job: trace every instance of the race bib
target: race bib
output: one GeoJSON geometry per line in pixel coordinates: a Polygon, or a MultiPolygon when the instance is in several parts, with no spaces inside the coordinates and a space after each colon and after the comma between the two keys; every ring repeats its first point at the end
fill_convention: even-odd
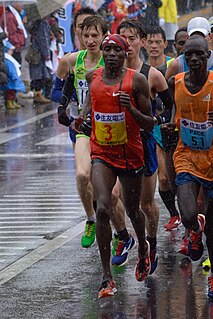
{"type": "Polygon", "coordinates": [[[207,122],[196,122],[186,119],[182,118],[180,121],[180,132],[182,140],[184,146],[188,146],[192,149],[197,150],[207,150],[211,148],[213,137],[213,128],[211,124],[206,121],[207,122]]]}
{"type": "Polygon", "coordinates": [[[85,101],[87,95],[88,89],[88,85],[87,81],[82,79],[78,79],[77,81],[78,93],[79,109],[82,109],[82,107],[85,101]]]}
{"type": "Polygon", "coordinates": [[[125,112],[117,113],[106,113],[94,112],[95,128],[95,134],[97,142],[101,145],[117,145],[126,144],[127,142],[127,135],[125,117],[125,112]]]}

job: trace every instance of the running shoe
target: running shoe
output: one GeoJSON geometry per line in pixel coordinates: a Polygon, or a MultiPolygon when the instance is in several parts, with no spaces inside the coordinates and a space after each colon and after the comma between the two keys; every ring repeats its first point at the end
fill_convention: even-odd
{"type": "Polygon", "coordinates": [[[185,236],[184,236],[181,241],[180,247],[178,251],[180,253],[184,255],[188,256],[188,248],[189,238],[185,236]]]}
{"type": "Polygon", "coordinates": [[[138,259],[138,261],[135,268],[135,277],[137,281],[143,281],[149,274],[151,269],[150,254],[150,245],[148,241],[146,241],[147,245],[147,251],[146,256],[142,258],[142,257],[139,256],[138,259]]]}
{"type": "Polygon", "coordinates": [[[177,228],[181,222],[180,217],[178,216],[172,216],[174,217],[170,217],[169,221],[165,226],[164,224],[164,229],[165,227],[166,231],[170,231],[176,229],[177,229],[177,228]]]}
{"type": "Polygon", "coordinates": [[[83,248],[87,248],[93,245],[95,241],[96,233],[96,224],[93,222],[87,221],[86,224],[84,234],[82,236],[81,240],[81,244],[83,248]]]}
{"type": "Polygon", "coordinates": [[[98,295],[98,299],[112,296],[117,292],[117,290],[115,286],[115,283],[113,279],[109,280],[107,280],[103,281],[99,290],[98,295]]]}
{"type": "Polygon", "coordinates": [[[149,274],[151,274],[149,275],[153,274],[157,267],[158,263],[158,255],[155,247],[155,249],[151,249],[150,247],[150,255],[151,269],[149,274]]]}
{"type": "Polygon", "coordinates": [[[119,239],[118,244],[115,256],[112,257],[112,265],[115,266],[122,266],[127,263],[128,259],[128,254],[130,250],[136,246],[136,243],[134,239],[130,234],[128,240],[124,240],[120,241],[119,239]]]}
{"type": "Polygon", "coordinates": [[[116,255],[116,251],[118,246],[119,238],[118,240],[118,235],[114,234],[112,241],[112,256],[115,256],[116,255]]]}
{"type": "Polygon", "coordinates": [[[211,266],[211,263],[209,258],[207,258],[202,264],[202,268],[207,271],[210,270],[211,266]]]}
{"type": "Polygon", "coordinates": [[[198,234],[192,230],[190,230],[190,235],[188,247],[188,256],[194,261],[195,261],[199,260],[202,256],[203,252],[203,248],[202,235],[204,230],[205,222],[205,216],[201,214],[198,214],[198,221],[199,221],[201,226],[201,230],[198,234]]]}
{"type": "Polygon", "coordinates": [[[209,299],[213,300],[213,276],[209,276],[211,277],[208,277],[208,295],[209,299]]]}

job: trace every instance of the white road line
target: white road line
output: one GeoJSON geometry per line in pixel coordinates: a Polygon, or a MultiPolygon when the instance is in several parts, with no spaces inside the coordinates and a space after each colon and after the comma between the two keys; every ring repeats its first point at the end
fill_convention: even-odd
{"type": "Polygon", "coordinates": [[[22,158],[33,159],[49,158],[58,157],[66,157],[71,158],[75,156],[71,153],[67,153],[57,152],[59,153],[53,152],[55,153],[41,153],[43,154],[35,153],[29,153],[25,154],[21,153],[14,153],[0,154],[0,158],[6,159],[7,158],[19,158],[24,159],[22,158]]]}
{"type": "Polygon", "coordinates": [[[31,222],[41,220],[52,219],[53,221],[57,220],[56,221],[60,220],[59,221],[62,219],[69,220],[73,219],[71,218],[73,217],[65,216],[34,216],[22,216],[6,217],[1,217],[1,214],[0,217],[0,223],[5,220],[18,220],[20,219],[24,221],[22,222],[31,222]]]}
{"type": "Polygon", "coordinates": [[[31,203],[35,204],[34,203],[38,202],[43,204],[44,203],[50,202],[51,203],[57,202],[74,203],[81,204],[81,201],[77,198],[68,198],[60,199],[60,197],[57,199],[50,199],[40,198],[42,199],[37,198],[33,199],[32,198],[26,199],[28,198],[18,199],[0,199],[0,206],[1,205],[2,205],[1,203],[8,204],[17,203],[27,203],[27,204],[31,203]]]}
{"type": "Polygon", "coordinates": [[[0,236],[0,239],[8,239],[6,240],[11,239],[28,239],[26,240],[31,239],[43,239],[43,235],[41,236],[38,235],[34,236],[29,235],[21,236],[13,236],[9,235],[11,236],[0,236]]]}
{"type": "Polygon", "coordinates": [[[17,254],[15,253],[11,253],[7,252],[3,253],[0,252],[0,256],[13,256],[17,254]]]}
{"type": "MultiPolygon", "coordinates": [[[[62,204],[64,203],[59,201],[57,202],[53,202],[45,203],[45,201],[41,203],[37,202],[35,203],[31,202],[15,203],[8,203],[10,202],[2,203],[1,201],[0,205],[0,209],[2,206],[4,210],[6,207],[4,206],[11,206],[11,208],[17,208],[15,207],[20,206],[24,208],[22,209],[27,208],[23,206],[34,206],[30,208],[36,207],[37,210],[37,206],[42,206],[46,208],[46,205],[49,210],[49,205],[52,210],[57,207],[61,208],[66,207],[66,208],[68,207],[62,204]]],[[[74,207],[71,205],[75,204],[73,205],[79,204],[75,202],[75,203],[70,202],[70,203],[69,202],[64,204],[68,205],[69,203],[71,208],[74,207]]]]}
{"type": "Polygon", "coordinates": [[[7,241],[0,241],[0,245],[3,244],[17,244],[15,245],[20,244],[26,244],[24,245],[28,244],[32,244],[36,242],[34,241],[26,241],[28,242],[24,241],[8,241],[8,238],[7,241]]]}
{"type": "MultiPolygon", "coordinates": [[[[14,211],[12,210],[18,211],[31,210],[35,210],[35,209],[39,211],[40,210],[48,209],[50,211],[55,211],[56,209],[57,208],[53,207],[49,206],[51,207],[35,207],[37,208],[33,207],[13,207],[7,208],[3,207],[4,211],[14,211]]],[[[57,207],[59,214],[60,212],[60,208],[65,210],[71,210],[69,209],[75,210],[73,209],[78,210],[82,209],[82,207],[71,206],[72,205],[68,206],[62,206],[58,208],[57,207]]],[[[35,206],[37,206],[36,204],[35,206]]]]}
{"type": "MultiPolygon", "coordinates": [[[[45,194],[37,194],[31,195],[31,194],[29,195],[24,195],[26,196],[20,195],[5,195],[2,197],[7,198],[52,198],[53,194],[43,195],[45,194]]],[[[62,195],[58,195],[58,198],[71,198],[78,197],[79,199],[79,195],[73,195],[75,194],[71,195],[61,194],[62,195]]],[[[57,196],[56,197],[54,193],[54,195],[57,199],[57,196]]]]}
{"type": "Polygon", "coordinates": [[[0,246],[0,251],[3,250],[24,250],[27,248],[22,246],[21,247],[17,247],[11,246],[13,247],[9,246],[0,246]]]}
{"type": "Polygon", "coordinates": [[[31,252],[18,260],[1,271],[0,272],[0,283],[1,285],[7,282],[11,279],[15,277],[26,269],[45,257],[55,250],[62,246],[76,237],[83,232],[85,226],[85,222],[82,222],[77,225],[76,226],[69,229],[62,234],[55,238],[51,240],[42,246],[31,252]]]}
{"type": "Polygon", "coordinates": [[[52,228],[57,228],[63,226],[61,225],[56,224],[54,225],[43,225],[43,223],[40,225],[22,225],[18,226],[20,225],[15,226],[17,225],[11,226],[1,226],[0,224],[0,229],[2,230],[10,228],[9,229],[13,228],[11,229],[16,229],[23,228],[23,231],[22,232],[26,231],[25,230],[25,228],[40,228],[38,229],[49,228],[47,229],[52,228]]]}
{"type": "Polygon", "coordinates": [[[30,124],[35,123],[35,122],[44,118],[52,115],[56,113],[56,110],[50,110],[52,111],[48,111],[44,113],[38,115],[22,122],[20,122],[16,124],[0,129],[0,133],[8,131],[12,129],[17,128],[30,124]]]}
{"type": "MultiPolygon", "coordinates": [[[[7,224],[9,228],[10,225],[18,225],[16,224],[21,225],[22,223],[24,227],[29,227],[25,224],[31,224],[31,226],[32,228],[34,224],[42,224],[40,225],[49,224],[55,224],[50,227],[53,227],[54,225],[58,225],[57,227],[59,227],[59,226],[56,222],[58,223],[58,221],[50,220],[51,221],[40,220],[42,221],[36,220],[32,222],[33,221],[29,221],[23,220],[25,221],[0,221],[0,229],[2,224],[3,225],[7,224]]],[[[67,223],[67,221],[61,220],[60,223],[67,223]]],[[[21,226],[16,226],[19,227],[21,226]]],[[[36,227],[38,227],[37,225],[36,227]]]]}
{"type": "Polygon", "coordinates": [[[9,210],[9,212],[7,211],[1,211],[0,216],[5,215],[37,215],[44,215],[42,214],[49,215],[59,215],[59,216],[63,214],[72,216],[73,215],[82,216],[82,214],[86,215],[85,214],[82,209],[83,208],[74,209],[77,211],[75,212],[71,212],[70,209],[66,211],[38,211],[27,211],[29,210],[18,212],[20,211],[13,211],[9,210]]]}

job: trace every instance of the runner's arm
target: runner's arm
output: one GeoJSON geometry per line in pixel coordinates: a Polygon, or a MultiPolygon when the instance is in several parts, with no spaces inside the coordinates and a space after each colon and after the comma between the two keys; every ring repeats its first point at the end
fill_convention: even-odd
{"type": "Polygon", "coordinates": [[[170,78],[171,77],[179,73],[179,68],[178,59],[176,58],[175,60],[170,63],[166,71],[165,75],[165,79],[168,81],[170,78]]]}
{"type": "Polygon", "coordinates": [[[136,105],[136,108],[132,105],[130,100],[130,96],[124,92],[122,92],[119,96],[119,100],[122,106],[126,108],[131,114],[140,127],[146,130],[146,131],[150,131],[153,129],[154,123],[151,111],[151,107],[149,95],[149,90],[148,83],[146,79],[143,75],[139,73],[135,73],[132,84],[133,90],[133,97],[135,101],[136,105]]]}

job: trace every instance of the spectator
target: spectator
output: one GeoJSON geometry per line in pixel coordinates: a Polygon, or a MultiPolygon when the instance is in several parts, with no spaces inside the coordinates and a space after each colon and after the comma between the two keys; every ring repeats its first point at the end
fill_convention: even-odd
{"type": "Polygon", "coordinates": [[[174,39],[176,31],[178,30],[177,15],[177,11],[176,0],[162,0],[162,5],[159,9],[159,22],[160,26],[164,29],[168,43],[168,45],[165,51],[166,54],[172,56],[174,55],[173,48],[174,39]]]}
{"type": "Polygon", "coordinates": [[[16,96],[17,92],[25,92],[25,87],[20,77],[21,76],[20,65],[12,56],[15,49],[15,47],[8,41],[6,41],[4,50],[5,52],[5,61],[7,72],[7,82],[4,87],[6,92],[5,93],[5,98],[6,108],[9,109],[14,109],[22,107],[16,102],[16,96]]]}
{"type": "Polygon", "coordinates": [[[117,28],[120,23],[122,20],[127,14],[127,10],[120,0],[113,0],[107,7],[107,11],[108,17],[110,24],[110,30],[108,30],[112,33],[116,33],[117,28]]]}
{"type": "MultiPolygon", "coordinates": [[[[6,19],[7,25],[8,39],[9,41],[15,48],[13,52],[13,57],[21,64],[22,60],[21,56],[21,52],[25,45],[25,41],[27,37],[27,34],[21,18],[20,14],[23,9],[23,5],[18,4],[14,3],[13,5],[9,5],[6,9],[6,19]]],[[[4,19],[3,14],[0,19],[0,25],[3,29],[4,27],[4,19]]]]}
{"type": "Polygon", "coordinates": [[[51,93],[49,89],[52,85],[52,80],[51,69],[52,67],[50,53],[50,45],[51,41],[50,34],[50,27],[46,19],[39,19],[32,23],[33,24],[29,27],[29,31],[31,35],[31,45],[33,49],[37,50],[40,54],[39,58],[35,65],[34,61],[29,60],[29,67],[31,82],[31,88],[34,92],[34,103],[50,103],[51,101],[47,97],[47,93],[51,93]],[[47,89],[45,93],[45,88],[47,89]]]}
{"type": "MultiPolygon", "coordinates": [[[[7,74],[4,58],[4,46],[3,41],[6,37],[7,36],[6,34],[0,26],[0,85],[6,83],[7,79],[6,72],[7,74]]],[[[1,89],[0,91],[0,106],[3,106],[4,104],[4,93],[1,89]]]]}
{"type": "Polygon", "coordinates": [[[144,27],[149,26],[158,26],[159,24],[158,10],[161,6],[162,5],[162,1],[160,0],[147,0],[147,7],[145,11],[145,15],[142,19],[141,21],[144,27]]]}

